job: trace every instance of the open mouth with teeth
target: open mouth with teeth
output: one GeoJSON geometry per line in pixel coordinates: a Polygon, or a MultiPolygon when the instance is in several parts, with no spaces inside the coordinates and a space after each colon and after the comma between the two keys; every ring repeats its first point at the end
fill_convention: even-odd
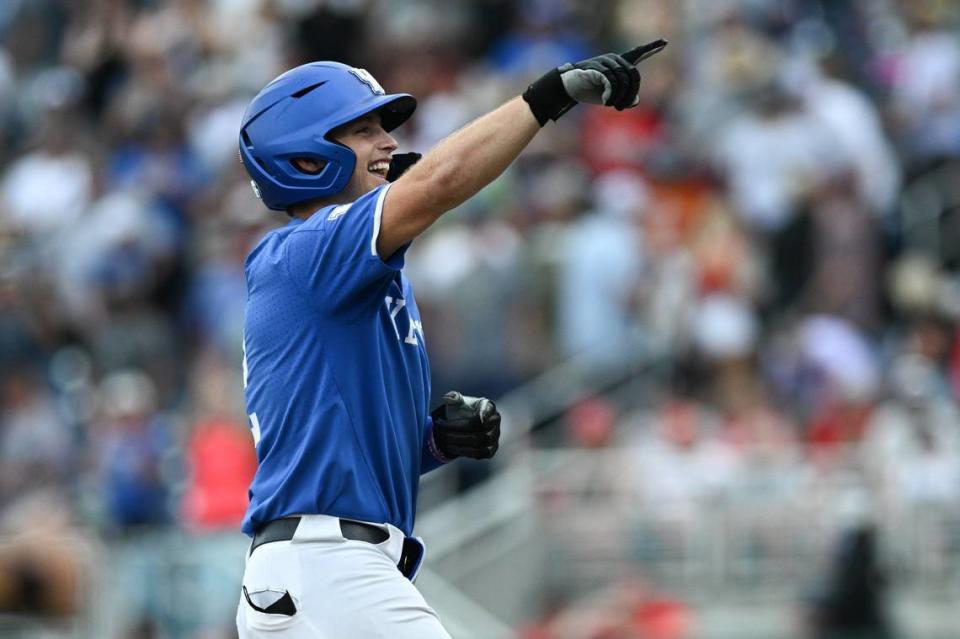
{"type": "Polygon", "coordinates": [[[369,164],[367,168],[368,172],[372,173],[384,179],[386,179],[389,170],[390,162],[389,160],[377,160],[369,164]]]}

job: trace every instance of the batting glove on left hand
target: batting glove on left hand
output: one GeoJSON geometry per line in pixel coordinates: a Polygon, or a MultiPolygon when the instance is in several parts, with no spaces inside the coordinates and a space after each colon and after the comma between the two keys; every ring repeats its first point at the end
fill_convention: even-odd
{"type": "Polygon", "coordinates": [[[490,399],[465,396],[458,392],[452,391],[444,395],[444,403],[431,413],[433,420],[432,451],[440,460],[449,461],[459,457],[466,457],[474,459],[488,459],[493,457],[499,446],[501,416],[497,411],[495,404],[490,399]]]}

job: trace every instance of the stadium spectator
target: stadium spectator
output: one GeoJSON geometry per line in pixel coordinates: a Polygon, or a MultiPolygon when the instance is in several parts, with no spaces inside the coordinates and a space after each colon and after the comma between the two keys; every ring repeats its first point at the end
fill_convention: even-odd
{"type": "MultiPolygon", "coordinates": [[[[643,344],[669,363],[672,374],[649,373],[654,406],[618,405],[574,415],[599,459],[614,443],[629,442],[639,469],[623,481],[676,520],[696,524],[697,504],[722,496],[731,482],[779,495],[806,481],[818,487],[838,478],[875,479],[884,512],[955,502],[960,493],[958,407],[960,396],[960,256],[955,245],[960,132],[960,41],[955,3],[919,0],[669,2],[650,0],[586,3],[527,0],[404,1],[23,0],[0,2],[0,519],[21,512],[15,503],[37,493],[48,494],[86,529],[136,539],[145,527],[168,541],[188,529],[214,544],[242,507],[249,435],[228,387],[239,385],[244,258],[263,232],[284,220],[263,213],[236,158],[235,131],[248,97],[281,70],[319,56],[367,67],[387,85],[410,87],[423,99],[400,150],[423,151],[442,135],[521,89],[534,69],[664,35],[672,44],[644,74],[641,107],[624,113],[580,108],[543,132],[530,155],[410,249],[409,272],[417,287],[436,388],[467,387],[498,398],[572,357],[628,372],[642,365],[627,345],[643,344]],[[686,389],[670,385],[670,375],[687,378],[686,389]]],[[[139,583],[172,584],[177,576],[163,572],[165,545],[132,541],[104,571],[129,593],[130,617],[117,622],[135,636],[190,636],[206,613],[168,610],[189,597],[134,587],[139,583]]],[[[568,475],[589,484],[592,469],[568,475]]],[[[210,545],[212,558],[231,547],[210,545]]]]}

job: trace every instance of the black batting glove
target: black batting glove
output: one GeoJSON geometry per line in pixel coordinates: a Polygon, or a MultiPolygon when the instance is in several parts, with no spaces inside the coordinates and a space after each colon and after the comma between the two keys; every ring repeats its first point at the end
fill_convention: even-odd
{"type": "Polygon", "coordinates": [[[497,411],[495,404],[490,399],[465,396],[458,392],[452,391],[444,395],[444,403],[432,412],[433,428],[431,447],[433,454],[443,461],[449,461],[459,457],[466,457],[474,459],[488,459],[493,457],[499,446],[501,416],[497,411]]]}
{"type": "Polygon", "coordinates": [[[396,180],[421,159],[422,154],[413,152],[396,154],[392,156],[386,179],[389,182],[393,182],[396,180]]]}
{"type": "Polygon", "coordinates": [[[666,41],[658,40],[651,43],[637,47],[621,55],[608,53],[575,63],[568,63],[550,71],[528,87],[522,97],[529,105],[538,122],[542,127],[549,120],[556,120],[579,102],[585,102],[610,106],[620,110],[636,106],[639,102],[640,73],[634,65],[666,47],[666,41]]]}

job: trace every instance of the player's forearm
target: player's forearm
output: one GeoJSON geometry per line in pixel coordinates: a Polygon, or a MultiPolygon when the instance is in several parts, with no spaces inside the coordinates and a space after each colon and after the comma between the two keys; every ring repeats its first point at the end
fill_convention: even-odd
{"type": "Polygon", "coordinates": [[[438,204],[441,213],[461,204],[499,176],[529,143],[540,129],[528,106],[521,98],[517,97],[459,130],[442,141],[411,170],[410,178],[427,182],[436,189],[438,204]]]}
{"type": "Polygon", "coordinates": [[[540,128],[527,103],[517,97],[469,124],[443,140],[395,183],[387,195],[378,242],[378,252],[385,257],[421,233],[443,214],[461,204],[499,176],[529,143],[540,128]]]}

